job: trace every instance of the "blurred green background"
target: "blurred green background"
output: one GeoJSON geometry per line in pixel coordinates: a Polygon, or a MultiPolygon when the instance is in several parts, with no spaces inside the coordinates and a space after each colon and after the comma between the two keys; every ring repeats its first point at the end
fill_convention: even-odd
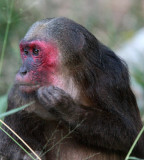
{"type": "MultiPolygon", "coordinates": [[[[114,50],[116,50],[124,43],[128,40],[132,38],[138,30],[144,27],[144,0],[127,0],[123,1],[113,0],[54,0],[34,0],[36,1],[28,0],[23,1],[21,0],[0,0],[0,58],[2,66],[2,71],[0,74],[0,108],[4,107],[5,96],[9,89],[13,83],[15,75],[21,63],[19,52],[19,42],[23,37],[29,28],[35,21],[46,18],[63,16],[70,18],[86,27],[90,31],[103,43],[108,46],[114,50]],[[6,49],[2,58],[2,48],[4,43],[6,27],[9,22],[9,27],[8,38],[6,41],[6,49]]],[[[144,77],[143,79],[144,72],[140,69],[138,67],[134,66],[133,74],[131,75],[139,84],[144,93],[144,77]]],[[[140,107],[143,116],[144,105],[143,103],[140,107]]]]}

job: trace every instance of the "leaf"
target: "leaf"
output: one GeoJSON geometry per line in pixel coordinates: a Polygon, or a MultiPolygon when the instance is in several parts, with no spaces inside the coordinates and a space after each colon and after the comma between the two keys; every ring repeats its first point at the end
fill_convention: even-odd
{"type": "MultiPolygon", "coordinates": [[[[5,112],[6,112],[7,108],[7,94],[0,97],[0,115],[5,112]]],[[[3,117],[3,119],[4,119],[4,118],[3,117]]]]}

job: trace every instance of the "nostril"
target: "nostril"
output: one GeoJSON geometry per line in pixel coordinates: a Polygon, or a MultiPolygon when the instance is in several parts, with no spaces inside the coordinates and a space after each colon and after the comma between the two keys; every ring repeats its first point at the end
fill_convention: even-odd
{"type": "Polygon", "coordinates": [[[22,76],[26,75],[27,74],[27,70],[26,67],[22,66],[20,69],[20,71],[19,71],[22,76]]]}
{"type": "Polygon", "coordinates": [[[27,71],[25,71],[21,72],[22,75],[26,75],[27,73],[27,71]]]}

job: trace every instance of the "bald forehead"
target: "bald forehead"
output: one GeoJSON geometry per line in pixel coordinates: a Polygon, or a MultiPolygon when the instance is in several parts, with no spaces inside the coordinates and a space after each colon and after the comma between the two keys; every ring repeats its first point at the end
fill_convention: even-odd
{"type": "Polygon", "coordinates": [[[38,21],[33,24],[30,28],[26,34],[24,38],[25,41],[31,41],[36,39],[47,40],[50,38],[50,30],[52,33],[52,29],[55,27],[57,20],[55,19],[43,19],[45,20],[38,21]]]}
{"type": "Polygon", "coordinates": [[[45,40],[46,34],[47,23],[42,23],[38,21],[39,22],[34,23],[30,28],[26,34],[24,38],[25,41],[31,41],[36,39],[40,39],[45,40]]]}
{"type": "Polygon", "coordinates": [[[45,20],[38,21],[31,26],[24,38],[25,41],[30,41],[36,39],[46,40],[47,41],[52,38],[62,38],[62,36],[65,36],[69,31],[70,30],[74,30],[72,31],[76,30],[76,26],[78,26],[78,24],[77,24],[71,20],[70,20],[66,18],[62,17],[60,18],[44,19],[45,20]]]}

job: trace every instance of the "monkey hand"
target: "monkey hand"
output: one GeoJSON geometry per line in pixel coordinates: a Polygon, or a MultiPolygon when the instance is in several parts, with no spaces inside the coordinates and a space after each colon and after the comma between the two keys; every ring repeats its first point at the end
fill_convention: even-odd
{"type": "Polygon", "coordinates": [[[38,97],[39,101],[46,109],[47,110],[58,118],[64,118],[66,119],[71,117],[75,111],[76,107],[76,105],[74,101],[70,96],[69,94],[68,94],[63,90],[57,87],[53,86],[45,87],[45,86],[38,89],[38,97]]]}

